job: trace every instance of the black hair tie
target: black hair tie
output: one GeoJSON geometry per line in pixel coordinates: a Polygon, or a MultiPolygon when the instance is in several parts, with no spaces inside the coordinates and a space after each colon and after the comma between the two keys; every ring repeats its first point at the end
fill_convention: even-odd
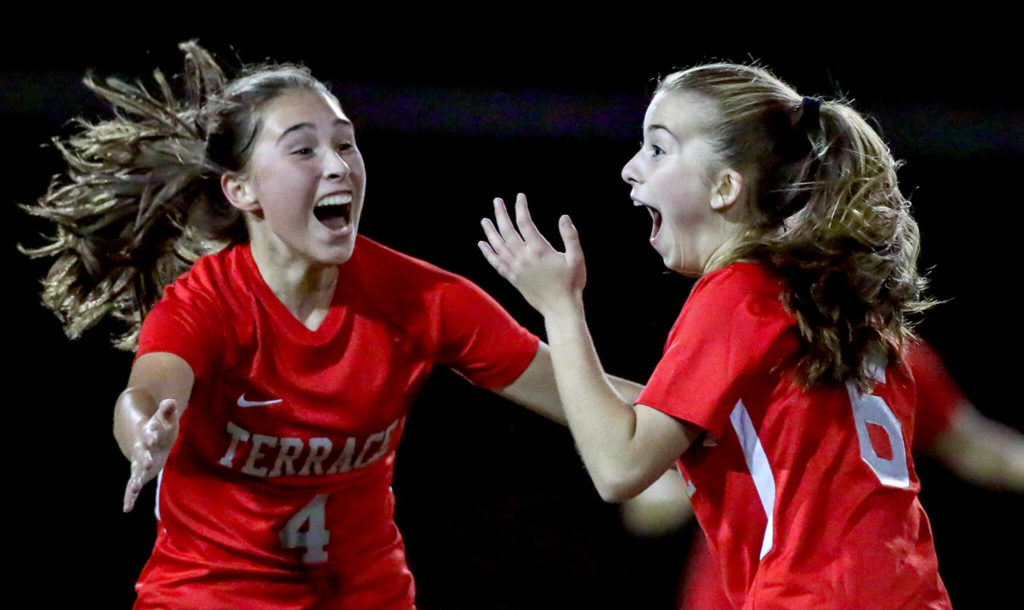
{"type": "Polygon", "coordinates": [[[808,97],[803,97],[800,108],[800,116],[797,123],[798,127],[809,133],[820,130],[820,108],[822,101],[820,98],[808,97]]]}

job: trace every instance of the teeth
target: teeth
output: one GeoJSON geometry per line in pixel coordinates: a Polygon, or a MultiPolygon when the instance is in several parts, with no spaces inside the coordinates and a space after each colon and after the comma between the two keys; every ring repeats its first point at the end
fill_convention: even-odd
{"type": "Polygon", "coordinates": [[[338,195],[334,195],[321,199],[316,205],[317,208],[326,206],[339,205],[349,205],[352,201],[352,194],[340,194],[338,195]]]}

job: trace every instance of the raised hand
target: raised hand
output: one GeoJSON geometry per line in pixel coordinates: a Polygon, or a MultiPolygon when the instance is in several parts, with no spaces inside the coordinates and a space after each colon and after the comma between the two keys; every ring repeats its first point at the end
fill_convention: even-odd
{"type": "Polygon", "coordinates": [[[482,224],[487,240],[477,243],[482,253],[494,269],[516,287],[531,305],[545,316],[566,313],[582,308],[582,291],[586,282],[585,262],[577,231],[567,214],[559,218],[559,231],[566,252],[558,252],[540,233],[531,219],[525,195],[518,194],[515,206],[516,221],[513,225],[502,199],[494,199],[495,222],[483,218],[482,224]]]}
{"type": "Polygon", "coordinates": [[[124,512],[130,512],[133,508],[140,492],[145,484],[156,477],[165,464],[178,433],[178,423],[181,414],[174,399],[162,400],[156,411],[142,426],[139,434],[132,446],[130,455],[131,465],[130,477],[126,487],[123,505],[124,512]]]}

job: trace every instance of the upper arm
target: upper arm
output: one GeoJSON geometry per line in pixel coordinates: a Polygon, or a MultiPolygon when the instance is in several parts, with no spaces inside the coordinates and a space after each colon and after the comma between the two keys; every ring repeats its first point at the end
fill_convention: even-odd
{"type": "Polygon", "coordinates": [[[635,404],[634,409],[636,420],[636,427],[632,442],[636,449],[634,453],[638,460],[637,467],[643,474],[638,482],[639,488],[638,492],[647,487],[666,471],[671,468],[680,457],[704,432],[700,427],[667,414],[657,409],[641,404],[635,404]]]}
{"type": "Polygon", "coordinates": [[[128,384],[129,388],[147,392],[157,404],[166,399],[174,399],[182,408],[188,404],[195,378],[192,368],[183,358],[168,352],[152,352],[144,354],[135,360],[130,373],[128,384]]]}
{"type": "Polygon", "coordinates": [[[438,346],[437,362],[451,368],[476,385],[487,389],[506,388],[522,380],[524,385],[543,387],[545,371],[550,372],[550,357],[545,358],[538,348],[539,339],[517,322],[492,298],[479,288],[464,278],[454,276],[442,284],[439,318],[440,342],[438,346]]]}
{"type": "Polygon", "coordinates": [[[551,360],[550,347],[541,341],[533,358],[528,366],[518,378],[508,385],[492,390],[497,394],[511,401],[528,408],[552,420],[564,425],[566,420],[559,396],[551,360]]]}

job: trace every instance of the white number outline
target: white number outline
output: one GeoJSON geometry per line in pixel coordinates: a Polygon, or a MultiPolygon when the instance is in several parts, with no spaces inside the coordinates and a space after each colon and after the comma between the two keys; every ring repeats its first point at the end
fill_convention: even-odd
{"type": "Polygon", "coordinates": [[[329,494],[318,494],[308,503],[291,517],[279,534],[279,538],[283,547],[287,549],[304,548],[305,552],[302,556],[302,561],[307,564],[316,564],[326,562],[327,558],[326,546],[330,540],[330,532],[326,529],[325,512],[326,504],[329,494]],[[302,527],[306,526],[305,532],[302,527]]]}
{"type": "MultiPolygon", "coordinates": [[[[900,422],[884,399],[876,395],[862,393],[852,384],[846,384],[853,413],[858,439],[861,459],[870,467],[883,485],[890,487],[906,489],[910,486],[907,452],[900,422]],[[878,454],[871,440],[868,428],[869,423],[879,426],[887,434],[893,456],[889,459],[878,454]]],[[[880,371],[880,382],[885,382],[884,371],[880,371]]]]}

